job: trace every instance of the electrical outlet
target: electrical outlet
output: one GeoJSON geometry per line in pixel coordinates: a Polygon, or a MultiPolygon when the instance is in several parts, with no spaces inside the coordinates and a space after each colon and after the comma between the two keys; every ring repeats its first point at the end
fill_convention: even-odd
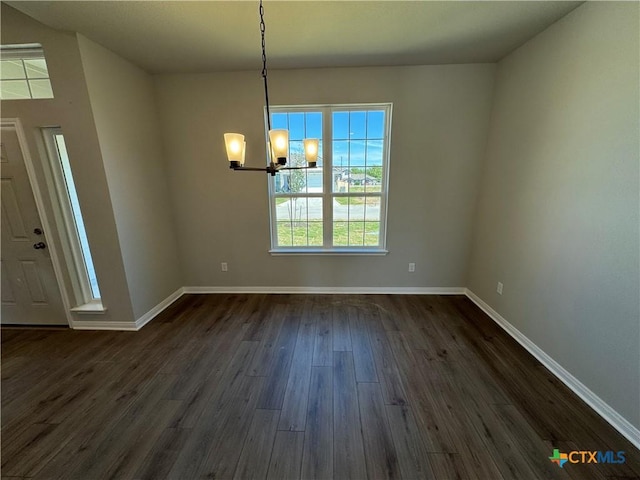
{"type": "Polygon", "coordinates": [[[503,284],[502,282],[498,282],[497,284],[497,288],[496,290],[499,295],[502,295],[503,291],[503,284]]]}
{"type": "Polygon", "coordinates": [[[221,265],[221,271],[226,272],[228,271],[228,266],[227,262],[222,262],[221,265]]]}
{"type": "Polygon", "coordinates": [[[415,263],[409,263],[408,267],[408,271],[411,272],[415,272],[415,263]]]}

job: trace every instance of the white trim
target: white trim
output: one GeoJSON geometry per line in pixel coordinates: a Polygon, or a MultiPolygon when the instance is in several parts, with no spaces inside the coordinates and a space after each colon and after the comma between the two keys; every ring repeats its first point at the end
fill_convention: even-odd
{"type": "Polygon", "coordinates": [[[268,251],[273,256],[293,256],[297,255],[304,256],[314,256],[312,255],[326,256],[384,256],[388,254],[388,250],[376,248],[369,249],[361,248],[354,248],[350,249],[344,248],[322,249],[305,247],[296,248],[292,247],[283,247],[281,248],[272,249],[268,251]]]}
{"type": "Polygon", "coordinates": [[[289,294],[387,294],[434,295],[464,295],[467,290],[463,287],[309,287],[287,286],[271,287],[273,286],[254,286],[250,287],[242,286],[187,286],[182,288],[185,294],[206,294],[229,293],[256,293],[289,294]]]}
{"type": "MultiPolygon", "coordinates": [[[[322,192],[301,192],[293,194],[275,193],[275,178],[267,176],[268,183],[270,232],[271,247],[269,251],[273,256],[312,255],[387,255],[387,219],[389,188],[389,177],[391,157],[391,127],[393,102],[381,102],[379,103],[299,105],[271,105],[269,113],[322,113],[322,140],[325,146],[322,158],[323,164],[320,168],[324,175],[322,192]],[[380,192],[333,192],[333,173],[335,165],[331,148],[326,147],[333,142],[332,128],[334,112],[350,112],[362,110],[384,110],[384,128],[382,165],[383,179],[380,192]],[[348,252],[349,247],[333,246],[333,203],[336,197],[343,197],[370,196],[380,198],[379,237],[380,243],[371,249],[354,247],[348,252]],[[323,202],[322,214],[323,234],[323,246],[298,248],[278,245],[277,216],[276,198],[320,198],[323,202]]],[[[267,124],[268,113],[265,108],[264,114],[265,122],[265,134],[268,139],[267,124]]],[[[267,140],[267,157],[269,157],[268,144],[267,140]]]]}
{"type": "MultiPolygon", "coordinates": [[[[19,118],[2,118],[0,121],[0,126],[5,127],[13,127],[16,132],[20,147],[22,151],[24,163],[31,186],[36,206],[44,232],[57,232],[57,228],[53,228],[55,223],[50,222],[46,212],[45,205],[42,195],[41,185],[38,182],[33,163],[28,147],[28,141],[19,118]]],[[[47,244],[56,279],[60,292],[65,315],[69,326],[72,326],[73,318],[70,310],[71,306],[68,300],[69,298],[64,279],[62,264],[59,253],[59,247],[54,239],[55,235],[49,235],[47,238],[47,244]]]]}
{"type": "Polygon", "coordinates": [[[71,309],[71,311],[80,314],[102,314],[106,313],[107,309],[103,305],[100,299],[96,299],[78,306],[71,309]]]}
{"type": "Polygon", "coordinates": [[[585,402],[606,421],[633,444],[636,448],[640,449],[640,431],[597,395],[575,377],[497,312],[469,289],[465,289],[466,296],[471,300],[540,362],[545,367],[585,402]]]}
{"type": "Polygon", "coordinates": [[[181,287],[144,314],[134,322],[103,321],[81,320],[74,320],[71,325],[73,329],[82,330],[106,330],[129,331],[138,331],[184,294],[184,288],[181,287]]]}
{"type": "Polygon", "coordinates": [[[134,322],[101,321],[81,320],[74,320],[72,326],[73,329],[78,330],[99,330],[122,331],[135,331],[139,330],[134,322]]]}
{"type": "Polygon", "coordinates": [[[181,287],[171,294],[135,321],[136,329],[138,330],[140,329],[158,315],[179,298],[183,295],[184,291],[184,287],[181,287]]]}

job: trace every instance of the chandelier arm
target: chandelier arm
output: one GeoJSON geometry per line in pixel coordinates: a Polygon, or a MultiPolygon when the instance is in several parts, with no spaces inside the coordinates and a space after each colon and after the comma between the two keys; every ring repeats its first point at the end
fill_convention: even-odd
{"type": "Polygon", "coordinates": [[[262,75],[264,83],[265,100],[267,117],[267,122],[268,130],[271,130],[270,112],[268,92],[267,71],[266,47],[265,38],[265,32],[266,28],[264,20],[264,9],[262,0],[260,0],[259,8],[260,20],[260,25],[262,52],[262,62],[263,66],[262,71],[262,75]]]}

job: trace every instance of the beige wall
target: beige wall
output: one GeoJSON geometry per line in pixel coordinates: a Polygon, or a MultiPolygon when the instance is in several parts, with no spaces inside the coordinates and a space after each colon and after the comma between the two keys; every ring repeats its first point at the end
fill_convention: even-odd
{"type": "Polygon", "coordinates": [[[222,137],[225,131],[241,131],[247,136],[248,165],[264,165],[263,89],[259,71],[215,74],[156,76],[157,89],[168,163],[170,184],[186,285],[207,286],[430,287],[463,287],[465,283],[479,164],[484,152],[494,76],[494,65],[480,65],[294,70],[269,72],[270,99],[273,104],[318,104],[376,102],[393,102],[387,256],[271,256],[268,252],[270,245],[266,174],[229,171],[222,137]],[[229,263],[229,272],[221,273],[219,264],[224,261],[229,263]],[[407,273],[408,262],[416,262],[416,273],[407,273]]]}
{"type": "Polygon", "coordinates": [[[134,315],[137,319],[182,286],[175,231],[169,195],[152,78],[143,70],[83,36],[78,34],[80,52],[114,213],[134,315]]]}
{"type": "MultiPolygon", "coordinates": [[[[71,164],[102,297],[103,303],[108,310],[104,315],[75,315],[75,320],[118,321],[130,322],[134,320],[111,200],[85,80],[77,41],[75,35],[52,30],[2,3],[1,8],[1,34],[2,44],[41,43],[44,49],[55,97],[49,100],[13,100],[1,102],[2,118],[20,118],[25,129],[29,149],[35,160],[42,147],[40,128],[48,126],[60,126],[63,130],[71,164]]],[[[39,161],[34,161],[39,184],[45,184],[44,174],[39,161]]],[[[48,243],[61,244],[54,232],[46,232],[48,243]]],[[[54,218],[52,209],[47,205],[48,218],[54,218]]],[[[67,276],[64,283],[72,290],[67,276]]]]}
{"type": "Polygon", "coordinates": [[[638,3],[602,2],[583,5],[500,62],[497,69],[496,88],[486,162],[484,166],[469,276],[469,288],[635,426],[640,428],[639,193],[639,53],[638,3]],[[504,295],[496,295],[496,282],[504,282],[504,295]]]}

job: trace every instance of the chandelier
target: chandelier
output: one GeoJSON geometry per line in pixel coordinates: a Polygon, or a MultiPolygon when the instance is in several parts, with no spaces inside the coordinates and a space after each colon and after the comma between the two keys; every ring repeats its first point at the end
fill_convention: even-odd
{"type": "Polygon", "coordinates": [[[225,133],[224,136],[227,156],[230,163],[230,168],[234,170],[247,171],[264,171],[274,176],[279,170],[294,170],[312,168],[316,167],[317,163],[319,139],[304,139],[303,143],[307,166],[293,167],[286,167],[289,150],[289,132],[285,129],[271,129],[271,119],[270,115],[267,76],[267,65],[265,41],[265,33],[264,10],[262,0],[260,0],[259,8],[261,37],[262,41],[262,74],[264,85],[267,122],[268,132],[267,149],[269,153],[269,165],[265,167],[245,167],[246,144],[243,133],[225,133]]]}

